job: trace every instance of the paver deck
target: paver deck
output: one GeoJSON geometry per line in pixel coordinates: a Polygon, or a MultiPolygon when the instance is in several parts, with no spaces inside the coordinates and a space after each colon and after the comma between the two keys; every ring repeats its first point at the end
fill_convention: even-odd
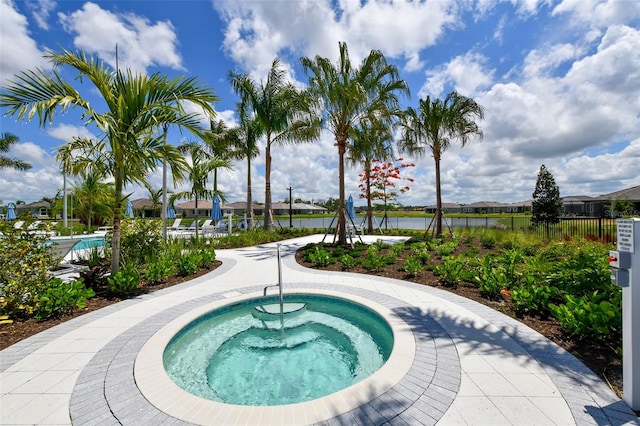
{"type": "Polygon", "coordinates": [[[235,300],[260,291],[277,280],[276,244],[216,252],[223,265],[211,273],[187,283],[113,305],[67,322],[16,344],[0,352],[0,425],[62,425],[105,424],[144,425],[197,423],[202,424],[334,424],[543,425],[640,425],[638,417],[592,372],[573,356],[528,327],[488,307],[444,291],[407,282],[355,274],[326,272],[306,269],[295,263],[293,255],[297,249],[322,237],[312,236],[282,242],[284,292],[299,289],[337,292],[381,304],[406,325],[415,343],[408,372],[387,390],[370,398],[358,395],[363,402],[355,407],[333,397],[322,398],[309,405],[308,411],[287,407],[281,414],[265,419],[252,406],[238,411],[223,407],[207,413],[192,399],[173,402],[180,410],[168,410],[169,401],[151,403],[136,384],[135,362],[145,343],[161,329],[185,313],[216,301],[235,300]],[[165,411],[186,413],[183,417],[172,416],[165,411]]]}

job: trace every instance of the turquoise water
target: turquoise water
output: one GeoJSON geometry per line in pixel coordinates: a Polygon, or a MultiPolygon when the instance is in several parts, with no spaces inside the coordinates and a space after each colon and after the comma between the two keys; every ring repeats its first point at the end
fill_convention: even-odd
{"type": "MultiPolygon", "coordinates": [[[[96,247],[104,247],[104,238],[100,236],[101,237],[77,238],[73,239],[79,241],[74,247],[74,251],[86,249],[90,249],[96,247]]],[[[69,241],[72,239],[58,239],[50,241],[50,245],[58,241],[69,241]]]]}
{"type": "Polygon", "coordinates": [[[327,395],[359,382],[377,371],[389,357],[393,346],[393,334],[388,324],[376,313],[358,304],[342,299],[316,295],[285,295],[285,307],[295,303],[305,303],[305,308],[293,313],[269,315],[257,313],[254,307],[277,302],[277,298],[260,298],[216,310],[192,322],[174,337],[164,351],[164,366],[171,379],[183,389],[200,397],[226,403],[242,405],[280,405],[307,401],[327,395]]]}

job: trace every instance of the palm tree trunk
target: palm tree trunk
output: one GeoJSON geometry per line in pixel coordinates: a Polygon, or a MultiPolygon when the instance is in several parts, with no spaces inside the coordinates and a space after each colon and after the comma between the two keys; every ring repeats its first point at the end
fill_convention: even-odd
{"type": "Polygon", "coordinates": [[[196,242],[198,239],[198,226],[199,218],[198,201],[198,197],[196,193],[195,202],[195,234],[196,242]]]}
{"type": "Polygon", "coordinates": [[[123,179],[121,170],[116,169],[114,178],[115,188],[115,198],[116,202],[114,210],[113,228],[112,247],[111,270],[111,274],[113,275],[118,272],[119,269],[120,257],[121,227],[122,209],[122,201],[123,179]]]}
{"type": "Polygon", "coordinates": [[[271,191],[270,179],[271,169],[270,142],[270,135],[267,135],[267,141],[265,151],[266,155],[265,172],[265,195],[264,218],[264,229],[268,231],[273,231],[274,227],[273,222],[272,208],[271,191]]]}
{"type": "Polygon", "coordinates": [[[440,237],[442,234],[442,209],[441,188],[440,165],[440,157],[438,153],[434,153],[435,166],[436,180],[436,211],[435,215],[436,227],[435,233],[436,237],[440,237]]]}
{"type": "Polygon", "coordinates": [[[338,245],[347,245],[346,225],[345,208],[345,178],[344,155],[346,151],[346,137],[340,137],[341,140],[338,140],[339,160],[339,198],[338,229],[338,245]]]}
{"type": "Polygon", "coordinates": [[[371,196],[370,172],[370,167],[365,171],[366,175],[366,183],[367,205],[368,228],[367,232],[371,235],[374,231],[373,226],[373,216],[371,196]]]}
{"type": "Polygon", "coordinates": [[[247,162],[248,167],[247,174],[247,205],[246,209],[247,213],[247,230],[254,230],[254,224],[252,198],[251,170],[251,162],[249,158],[247,162]]]}

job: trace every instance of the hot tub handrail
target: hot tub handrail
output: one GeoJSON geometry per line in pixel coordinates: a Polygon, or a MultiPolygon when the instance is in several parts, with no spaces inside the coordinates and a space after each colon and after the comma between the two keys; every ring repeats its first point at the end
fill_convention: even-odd
{"type": "Polygon", "coordinates": [[[266,296],[267,294],[267,289],[271,287],[279,287],[279,300],[281,307],[283,304],[283,297],[282,274],[282,265],[280,249],[280,244],[277,244],[277,250],[278,272],[278,283],[264,287],[263,291],[263,295],[266,296]]]}

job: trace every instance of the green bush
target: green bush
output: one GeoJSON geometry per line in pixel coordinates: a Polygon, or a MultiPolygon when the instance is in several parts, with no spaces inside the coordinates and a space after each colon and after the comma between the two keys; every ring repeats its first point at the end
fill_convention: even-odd
{"type": "Polygon", "coordinates": [[[401,269],[406,272],[410,276],[414,277],[424,270],[424,267],[421,259],[414,255],[406,258],[405,262],[401,269]]]}
{"type": "Polygon", "coordinates": [[[487,255],[483,260],[478,275],[474,276],[474,281],[478,286],[483,296],[491,300],[497,300],[501,298],[501,291],[509,286],[509,282],[505,273],[503,265],[494,264],[495,260],[487,255]]]}
{"type": "Polygon", "coordinates": [[[61,260],[47,245],[47,238],[41,235],[13,229],[10,223],[3,224],[0,229],[4,234],[0,243],[0,313],[13,318],[25,314],[30,315],[35,305],[35,296],[40,293],[40,288],[50,281],[50,271],[55,269],[61,260]]]}
{"type": "Polygon", "coordinates": [[[368,270],[375,272],[382,270],[386,266],[387,262],[386,256],[379,254],[380,246],[378,245],[371,245],[368,249],[365,257],[362,263],[363,267],[368,270]]]}
{"type": "Polygon", "coordinates": [[[120,295],[126,295],[136,290],[140,283],[140,275],[135,265],[131,264],[125,264],[113,275],[107,278],[107,289],[109,293],[120,295]]]}
{"type": "Polygon", "coordinates": [[[565,303],[560,305],[550,304],[549,308],[551,312],[560,322],[562,329],[566,332],[582,339],[593,339],[602,341],[609,340],[616,341],[620,337],[622,322],[621,315],[621,291],[617,290],[611,300],[608,295],[603,295],[596,291],[581,297],[576,297],[569,295],[565,295],[565,303]]]}
{"type": "Polygon", "coordinates": [[[320,267],[326,266],[334,262],[335,260],[329,251],[320,246],[316,246],[309,252],[308,257],[309,261],[313,263],[317,266],[322,266],[320,267]]]}
{"type": "Polygon", "coordinates": [[[213,264],[216,258],[215,250],[211,247],[204,247],[199,250],[200,260],[200,267],[205,268],[210,268],[213,264]]]}
{"type": "Polygon", "coordinates": [[[550,301],[557,291],[555,287],[542,284],[536,284],[533,279],[529,279],[525,283],[513,288],[510,292],[515,312],[519,315],[524,315],[524,314],[546,318],[550,314],[549,305],[550,301]]]}
{"type": "Polygon", "coordinates": [[[452,255],[458,247],[458,242],[457,240],[454,240],[443,243],[436,247],[436,251],[440,257],[443,257],[452,255]]]}
{"type": "Polygon", "coordinates": [[[488,232],[484,232],[481,236],[480,241],[482,246],[487,249],[491,249],[495,247],[496,245],[496,239],[493,233],[488,232]]]}
{"type": "Polygon", "coordinates": [[[176,266],[177,266],[177,271],[180,276],[186,276],[191,275],[195,273],[199,270],[201,259],[200,253],[195,252],[188,252],[183,254],[178,258],[176,266]]]}
{"type": "Polygon", "coordinates": [[[168,257],[164,256],[148,263],[145,267],[144,273],[145,277],[150,284],[155,284],[160,283],[166,281],[170,277],[175,274],[175,268],[173,260],[168,257]]]}
{"type": "Polygon", "coordinates": [[[35,305],[33,312],[37,320],[44,320],[50,318],[58,318],[73,311],[76,308],[85,308],[87,299],[95,295],[94,291],[85,287],[82,279],[66,283],[59,279],[58,277],[47,282],[35,297],[35,305]]]}
{"type": "MultiPolygon", "coordinates": [[[[162,222],[158,221],[139,218],[134,218],[121,221],[121,247],[122,263],[134,263],[144,265],[148,259],[157,257],[163,245],[162,230],[162,222]]],[[[105,246],[111,246],[111,241],[112,235],[108,234],[105,238],[105,246]]]]}
{"type": "Polygon", "coordinates": [[[342,270],[346,270],[354,268],[357,264],[358,263],[356,259],[354,259],[351,255],[347,254],[343,254],[339,259],[341,266],[342,270]]]}
{"type": "Polygon", "coordinates": [[[448,287],[456,288],[462,280],[465,265],[464,260],[460,260],[453,256],[445,256],[443,259],[443,265],[435,265],[433,268],[433,273],[438,276],[441,284],[448,287]]]}

